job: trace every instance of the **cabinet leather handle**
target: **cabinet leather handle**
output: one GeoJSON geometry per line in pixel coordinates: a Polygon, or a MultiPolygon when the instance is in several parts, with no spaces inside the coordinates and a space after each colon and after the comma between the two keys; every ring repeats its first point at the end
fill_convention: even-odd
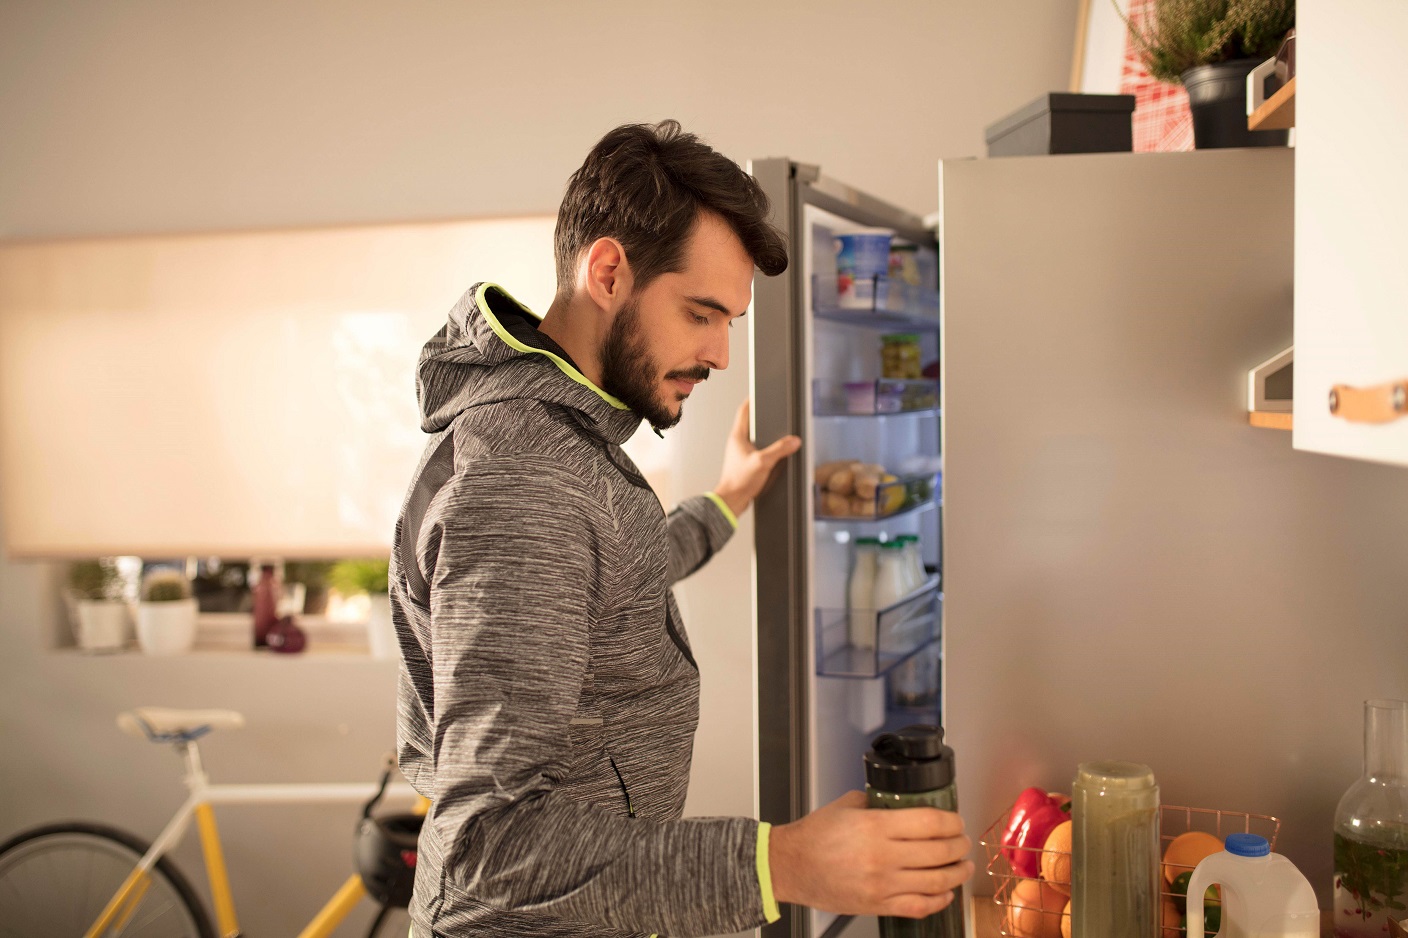
{"type": "Polygon", "coordinates": [[[1383,424],[1408,416],[1408,378],[1368,388],[1357,388],[1346,385],[1333,385],[1329,395],[1329,411],[1333,415],[1354,423],[1383,424]]]}

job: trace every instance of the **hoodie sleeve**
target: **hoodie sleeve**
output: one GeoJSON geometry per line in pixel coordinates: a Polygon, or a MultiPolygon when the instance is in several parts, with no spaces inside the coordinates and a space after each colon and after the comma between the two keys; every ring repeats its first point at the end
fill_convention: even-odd
{"type": "Polygon", "coordinates": [[[683,936],[728,933],[753,928],[774,916],[765,861],[766,826],[745,817],[649,821],[569,799],[558,789],[571,770],[570,728],[589,665],[591,624],[600,605],[599,536],[611,517],[580,479],[545,459],[477,460],[472,473],[457,475],[436,498],[421,545],[421,560],[430,585],[434,704],[433,734],[434,792],[430,823],[446,847],[445,873],[455,887],[493,908],[636,931],[683,936]]]}
{"type": "Polygon", "coordinates": [[[670,548],[668,575],[671,586],[694,573],[712,558],[730,539],[737,527],[737,518],[719,496],[711,492],[687,500],[679,504],[667,517],[670,548]]]}

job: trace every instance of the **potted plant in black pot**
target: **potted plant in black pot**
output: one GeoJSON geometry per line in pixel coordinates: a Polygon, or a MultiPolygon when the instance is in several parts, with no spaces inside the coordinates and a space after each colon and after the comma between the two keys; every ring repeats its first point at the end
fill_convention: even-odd
{"type": "Polygon", "coordinates": [[[1295,0],[1153,0],[1143,24],[1124,18],[1151,76],[1161,81],[1182,84],[1188,92],[1197,149],[1226,147],[1285,146],[1288,138],[1287,130],[1248,131],[1246,108],[1246,82],[1249,72],[1264,60],[1275,55],[1285,35],[1295,26],[1295,0]]]}
{"type": "Polygon", "coordinates": [[[374,658],[395,659],[400,653],[391,617],[389,598],[389,563],[383,559],[348,559],[335,563],[327,574],[327,582],[344,600],[364,593],[368,598],[368,635],[371,654],[374,658]]]}

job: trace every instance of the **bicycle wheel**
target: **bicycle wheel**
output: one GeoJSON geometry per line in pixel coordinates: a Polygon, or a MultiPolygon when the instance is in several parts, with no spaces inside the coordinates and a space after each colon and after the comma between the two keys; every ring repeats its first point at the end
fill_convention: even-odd
{"type": "MultiPolygon", "coordinates": [[[[62,823],[36,828],[19,834],[0,846],[0,938],[82,938],[150,846],[139,838],[115,828],[85,823],[62,823]]],[[[120,935],[144,938],[216,938],[197,896],[175,866],[163,856],[151,871],[151,883],[120,935]]]]}

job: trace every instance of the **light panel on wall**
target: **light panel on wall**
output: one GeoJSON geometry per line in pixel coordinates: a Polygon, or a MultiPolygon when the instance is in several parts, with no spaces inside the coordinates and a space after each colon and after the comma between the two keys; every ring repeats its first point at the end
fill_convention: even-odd
{"type": "Polygon", "coordinates": [[[0,466],[7,554],[15,558],[114,554],[320,557],[386,553],[401,500],[426,439],[418,424],[413,367],[422,344],[443,325],[450,307],[475,280],[492,280],[541,313],[554,295],[551,217],[311,230],[0,244],[0,466]]]}

